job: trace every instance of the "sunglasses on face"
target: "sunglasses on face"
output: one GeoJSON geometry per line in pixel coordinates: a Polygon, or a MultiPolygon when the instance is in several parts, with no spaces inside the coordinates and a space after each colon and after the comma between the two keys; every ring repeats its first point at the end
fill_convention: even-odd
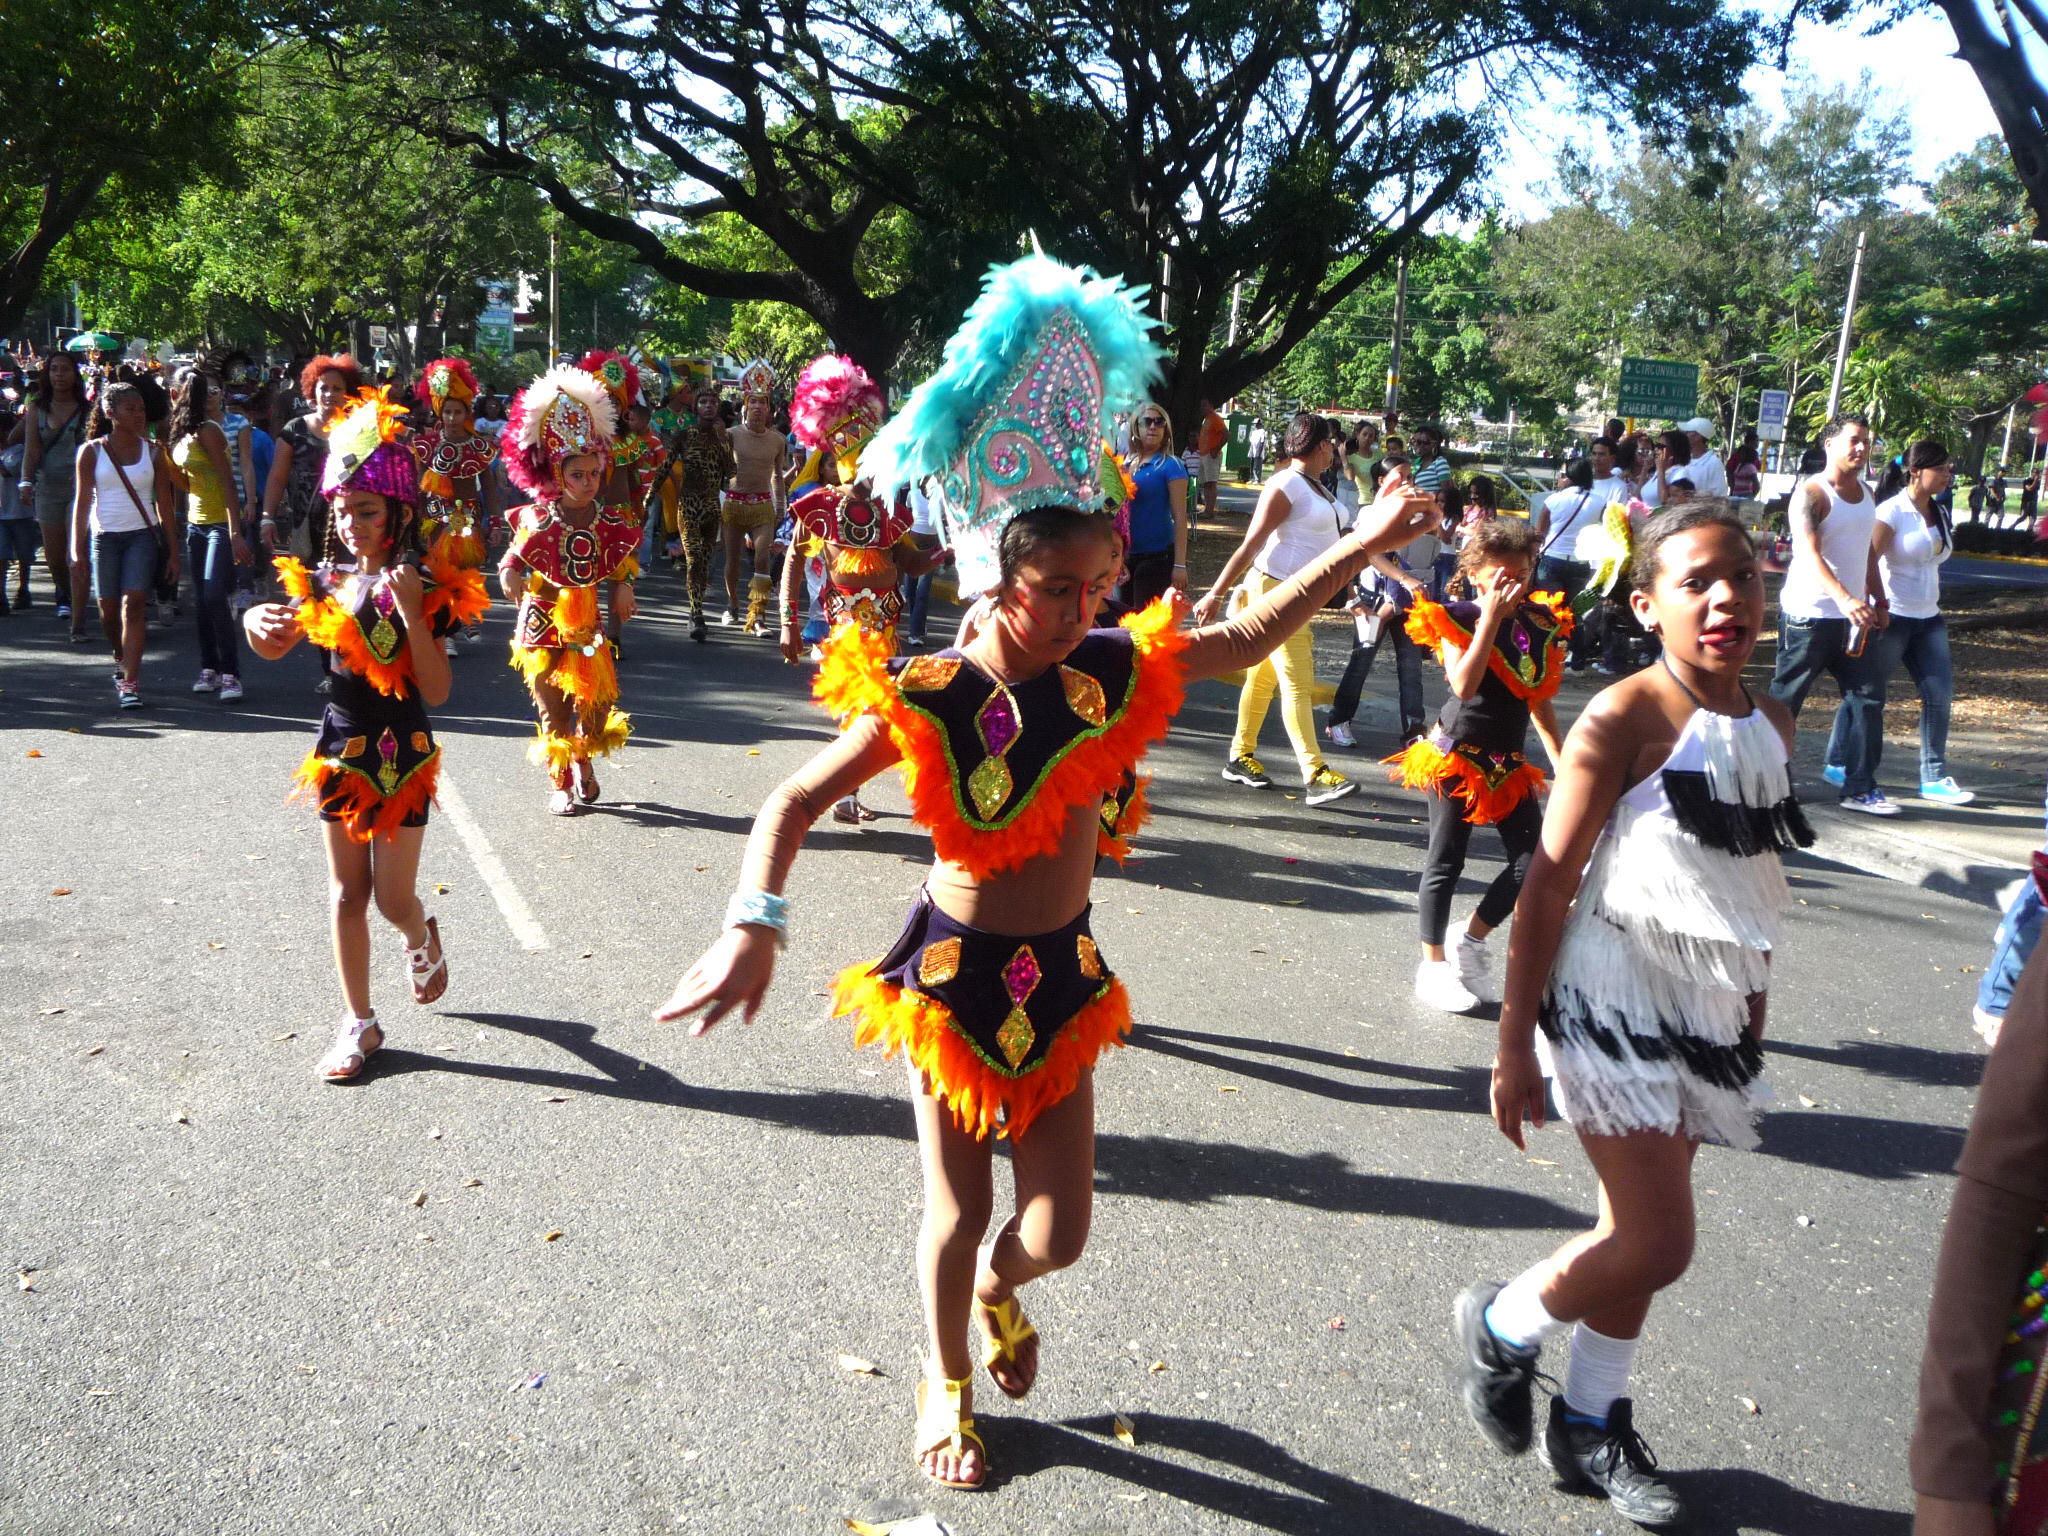
{"type": "Polygon", "coordinates": [[[1140,425],[1146,427],[1160,427],[1164,425],[1163,418],[1152,416],[1140,418],[1140,425]]]}

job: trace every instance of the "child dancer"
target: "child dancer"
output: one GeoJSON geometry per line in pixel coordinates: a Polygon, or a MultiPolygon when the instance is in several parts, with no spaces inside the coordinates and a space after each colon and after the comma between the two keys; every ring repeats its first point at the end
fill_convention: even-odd
{"type": "Polygon", "coordinates": [[[513,664],[527,680],[537,712],[537,739],[528,756],[550,773],[550,814],[569,817],[598,798],[599,787],[590,759],[616,751],[630,735],[630,718],[614,707],[619,688],[612,650],[599,626],[599,587],[608,584],[610,613],[621,624],[635,613],[631,563],[639,532],[627,513],[598,499],[612,465],[610,451],[617,418],[608,392],[591,373],[566,365],[550,369],[514,399],[508,422],[505,458],[508,475],[536,501],[507,514],[514,537],[499,566],[500,583],[508,598],[517,584],[521,594],[512,652],[513,664]]]}
{"type": "MultiPolygon", "coordinates": [[[[792,429],[811,454],[802,474],[820,483],[791,502],[793,552],[822,554],[826,572],[816,601],[831,632],[849,624],[877,642],[884,658],[895,653],[897,624],[903,610],[902,579],[923,574],[931,559],[907,539],[913,520],[907,497],[879,498],[866,483],[857,483],[860,450],[879,425],[882,399],[867,373],[849,359],[827,355],[814,361],[800,377],[792,403],[792,429]]],[[[785,560],[782,596],[781,646],[785,659],[795,664],[802,656],[798,596],[802,560],[785,560]]],[[[833,806],[833,820],[851,825],[876,818],[853,793],[833,806]]]]}
{"type": "Polygon", "coordinates": [[[940,367],[867,449],[862,468],[884,494],[930,473],[944,489],[943,527],[972,585],[991,590],[988,616],[965,647],[889,660],[882,640],[848,625],[831,641],[816,691],[846,732],[773,795],[757,820],[726,932],[684,976],[658,1018],[705,1012],[696,1034],[733,1010],[758,1011],[788,926],[784,885],[806,830],[830,803],[899,762],[916,817],[931,828],[938,860],[889,954],[840,973],[836,1011],[858,1017],[856,1040],[906,1052],[927,1193],[918,1257],[931,1359],[919,1386],[914,1451],[923,1474],[950,1488],[980,1487],[987,1459],[971,1410],[970,1314],[985,1337],[984,1363],[1007,1396],[1027,1394],[1038,1372],[1039,1340],[1014,1295],[1025,1282],[1075,1262],[1087,1237],[1093,1181],[1093,1062],[1129,1028],[1129,1002],[1089,929],[1089,895],[1102,803],[1165,730],[1189,679],[1214,676],[1260,658],[1306,621],[1376,550],[1395,546],[1434,518],[1433,503],[1398,483],[1345,541],[1227,624],[1181,633],[1170,596],[1109,631],[1090,626],[1121,565],[1109,520],[1092,508],[1105,409],[1138,400],[1158,368],[1137,294],[1037,255],[992,273],[940,367]],[[981,1247],[993,1204],[992,1133],[1011,1139],[1017,1212],[981,1247]]]}
{"type": "Polygon", "coordinates": [[[325,706],[318,739],[296,776],[296,794],[315,800],[322,820],[332,891],[332,944],[347,1011],[318,1071],[328,1082],[354,1079],[386,1038],[370,1001],[368,912],[370,901],[404,936],[408,980],[415,1003],[430,1004],[444,993],[449,978],[436,920],[424,912],[416,891],[417,865],[440,762],[425,707],[445,703],[451,680],[442,637],[482,616],[490,604],[480,574],[421,551],[419,491],[411,449],[401,439],[403,411],[385,395],[365,390],[330,427],[322,488],[330,503],[328,561],[311,570],[289,556],[276,557],[277,573],[290,601],[252,606],[243,621],[252,649],[266,660],[280,658],[304,638],[332,654],[334,686],[325,706]],[[352,564],[333,560],[345,550],[352,564]]]}
{"type": "MultiPolygon", "coordinates": [[[[487,539],[496,511],[497,486],[489,471],[499,452],[496,441],[474,428],[474,403],[480,386],[469,363],[459,358],[442,358],[428,364],[423,373],[420,390],[438,422],[412,440],[419,466],[422,497],[422,536],[428,550],[438,549],[452,564],[466,570],[481,570],[487,559],[487,539]]],[[[472,626],[462,632],[469,643],[481,642],[482,630],[472,626]]]]}
{"type": "Polygon", "coordinates": [[[641,377],[638,367],[622,354],[599,349],[587,352],[578,365],[601,383],[612,402],[616,426],[609,451],[609,467],[598,496],[602,504],[626,517],[635,530],[634,551],[611,573],[610,600],[604,630],[615,660],[619,657],[624,618],[618,600],[622,585],[636,581],[641,569],[637,551],[641,542],[647,496],[667,450],[647,431],[648,415],[640,393],[641,377]]]}
{"type": "Polygon", "coordinates": [[[1664,642],[1662,663],[1603,691],[1573,728],[1516,918],[1491,1096],[1496,1124],[1519,1149],[1525,1120],[1544,1125],[1546,1074],[1552,1078],[1560,1118],[1572,1123],[1600,1181],[1600,1223],[1506,1285],[1486,1281],[1467,1288],[1455,1306],[1462,1393],[1470,1415],[1497,1449],[1518,1454],[1532,1441],[1531,1383],[1544,1339],[1575,1322],[1565,1393],[1552,1401],[1539,1455],[1564,1487],[1607,1494],[1617,1512],[1646,1526],[1675,1523],[1684,1512],[1633,1424],[1626,1383],[1650,1301],[1686,1270],[1694,1245],[1691,1167],[1700,1142],[1755,1146],[1768,969],[1788,895],[1779,856],[1813,840],[1786,776],[1793,720],[1776,700],[1752,697],[1740,679],[1766,616],[1761,568],[1742,522],[1724,500],[1666,510],[1642,529],[1635,554],[1633,613],[1664,642]]]}
{"type": "Polygon", "coordinates": [[[1559,594],[1526,595],[1538,550],[1536,531],[1520,520],[1493,519],[1473,525],[1458,556],[1457,572],[1481,595],[1479,603],[1415,601],[1406,628],[1412,640],[1439,653],[1451,691],[1434,728],[1390,761],[1396,781],[1431,791],[1428,851],[1419,890],[1423,958],[1416,975],[1415,998],[1426,1005],[1458,1014],[1495,999],[1485,939],[1513,910],[1542,822],[1534,798],[1545,777],[1524,755],[1532,718],[1553,764],[1561,752],[1552,699],[1561,681],[1572,614],[1559,594]],[[1497,826],[1508,859],[1453,945],[1455,963],[1446,959],[1444,945],[1452,897],[1463,869],[1472,829],[1480,824],[1497,826]]]}

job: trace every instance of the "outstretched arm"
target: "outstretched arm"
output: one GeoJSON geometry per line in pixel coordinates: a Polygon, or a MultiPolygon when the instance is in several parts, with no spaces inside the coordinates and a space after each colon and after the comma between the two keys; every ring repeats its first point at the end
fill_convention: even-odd
{"type": "MultiPolygon", "coordinates": [[[[834,803],[889,767],[899,755],[880,718],[865,714],[772,794],[757,816],[743,862],[739,890],[781,896],[789,870],[811,825],[834,803]]],[[[673,1020],[704,1010],[691,1032],[700,1035],[737,1007],[750,1022],[758,1011],[773,973],[778,937],[776,930],[755,923],[731,926],[682,977],[670,998],[653,1015],[660,1020],[673,1020]]]]}
{"type": "Polygon", "coordinates": [[[1182,656],[1186,676],[1192,682],[1254,665],[1299,629],[1376,555],[1398,548],[1437,526],[1441,515],[1435,498],[1417,490],[1396,471],[1388,476],[1379,497],[1361,513],[1352,531],[1324,555],[1227,622],[1194,629],[1182,656]]]}

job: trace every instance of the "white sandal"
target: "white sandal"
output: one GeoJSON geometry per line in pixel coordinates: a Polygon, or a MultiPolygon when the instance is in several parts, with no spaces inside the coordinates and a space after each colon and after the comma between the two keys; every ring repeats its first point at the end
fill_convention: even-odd
{"type": "Polygon", "coordinates": [[[330,1082],[346,1082],[358,1077],[364,1070],[368,1057],[381,1048],[385,1038],[379,1022],[375,1017],[360,1019],[345,1015],[337,1035],[319,1062],[317,1070],[323,1079],[330,1082]],[[363,1037],[374,1030],[378,1039],[372,1044],[365,1044],[363,1037]]]}
{"type": "Polygon", "coordinates": [[[445,993],[448,982],[447,960],[440,939],[436,917],[426,917],[428,941],[417,949],[406,946],[405,951],[407,971],[414,1001],[421,1005],[431,1004],[445,993]]]}

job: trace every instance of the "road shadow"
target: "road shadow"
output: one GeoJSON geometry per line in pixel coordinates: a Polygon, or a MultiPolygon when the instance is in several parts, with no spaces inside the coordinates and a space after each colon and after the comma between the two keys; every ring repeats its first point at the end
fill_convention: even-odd
{"type": "Polygon", "coordinates": [[[1913,1084],[1934,1087],[1975,1087],[1982,1081],[1987,1057],[1976,1050],[1950,1051],[1864,1040],[1839,1040],[1832,1048],[1767,1038],[1764,1045],[1768,1053],[1837,1066],[1913,1084]]]}
{"type": "Polygon", "coordinates": [[[1742,1536],[1754,1532],[1785,1536],[1910,1536],[1914,1518],[1906,1512],[1876,1509],[1827,1499],[1755,1470],[1736,1468],[1716,1470],[1668,1471],[1664,1474],[1686,1503],[1690,1517],[1683,1528],[1692,1536],[1742,1536]]]}
{"type": "Polygon", "coordinates": [[[1760,1123],[1761,1153],[1818,1168],[1883,1180],[1902,1180],[1925,1174],[1951,1173],[1964,1143],[1963,1128],[1805,1110],[1765,1114],[1760,1123]]]}
{"type": "Polygon", "coordinates": [[[1095,1185],[1100,1194],[1200,1205],[1230,1199],[1271,1199],[1317,1211],[1412,1218],[1455,1227],[1570,1231],[1587,1227],[1592,1216],[1537,1195],[1489,1186],[1362,1172],[1336,1153],[1292,1153],[1270,1148],[1169,1137],[1111,1135],[1097,1136],[1095,1185]]]}
{"type": "Polygon", "coordinates": [[[1147,1024],[1135,1026],[1126,1043],[1132,1048],[1212,1067],[1276,1086],[1349,1103],[1467,1113],[1487,1112],[1489,1068],[1432,1068],[1356,1056],[1264,1038],[1217,1034],[1147,1024]],[[1301,1063],[1344,1075],[1336,1077],[1297,1069],[1273,1060],[1250,1060],[1224,1051],[1249,1053],[1301,1063]],[[1390,1087],[1365,1079],[1390,1079],[1415,1086],[1390,1087]]]}
{"type": "MultiPolygon", "coordinates": [[[[1304,1536],[1490,1536],[1489,1529],[1301,1461],[1280,1446],[1250,1432],[1208,1420],[1145,1414],[1136,1419],[1139,1448],[1126,1448],[1113,1438],[1113,1422],[1106,1416],[1049,1423],[1023,1418],[982,1418],[999,1484],[1064,1467],[1091,1473],[1142,1492],[1176,1499],[1256,1528],[1304,1536]],[[1155,1447],[1208,1463],[1213,1470],[1150,1454],[1155,1447]],[[1257,1479],[1282,1486],[1266,1487],[1245,1479],[1257,1479]]],[[[1114,1528],[1062,1521],[1061,1529],[1075,1536],[1091,1536],[1114,1528]]]]}
{"type": "MultiPolygon", "coordinates": [[[[1484,1186],[1362,1173],[1333,1153],[1300,1154],[1223,1142],[1107,1134],[1096,1138],[1096,1186],[1099,1192],[1193,1205],[1234,1198],[1273,1199],[1321,1211],[1413,1217],[1454,1226],[1570,1230],[1585,1226],[1589,1216],[1538,1196],[1484,1186]]],[[[898,1094],[819,1090],[734,1090],[691,1085],[654,1063],[603,1044],[592,1024],[508,1014],[450,1012],[440,1017],[516,1034],[554,1046],[594,1070],[584,1071],[487,1062],[387,1046],[371,1057],[359,1087],[417,1072],[437,1072],[735,1117],[779,1128],[827,1136],[865,1136],[913,1143],[916,1131],[908,1099],[898,1094]]]]}

